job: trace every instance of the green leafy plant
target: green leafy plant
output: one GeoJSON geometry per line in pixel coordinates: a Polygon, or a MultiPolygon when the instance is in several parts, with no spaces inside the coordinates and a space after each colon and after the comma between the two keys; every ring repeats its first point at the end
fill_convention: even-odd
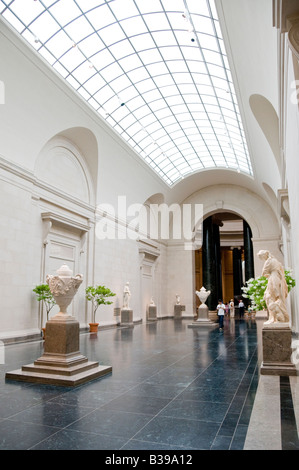
{"type": "Polygon", "coordinates": [[[113,302],[107,299],[114,296],[117,294],[113,293],[109,288],[100,285],[95,287],[94,286],[90,286],[85,289],[86,297],[86,299],[92,302],[93,310],[93,323],[95,323],[95,318],[96,312],[99,306],[102,305],[109,305],[113,303],[113,302]]]}
{"type": "MultiPolygon", "coordinates": [[[[243,292],[243,297],[248,298],[251,302],[251,310],[259,311],[267,309],[266,303],[264,299],[264,294],[268,284],[268,280],[265,276],[261,276],[255,279],[251,279],[246,282],[247,286],[242,288],[243,292]]],[[[288,292],[292,291],[291,290],[296,284],[289,270],[285,270],[285,277],[288,288],[288,292]]]]}
{"type": "Polygon", "coordinates": [[[36,297],[37,301],[42,301],[44,304],[46,309],[47,319],[48,321],[49,314],[51,310],[56,303],[52,293],[48,285],[49,284],[40,284],[42,285],[37,285],[32,291],[36,293],[36,297]]]}

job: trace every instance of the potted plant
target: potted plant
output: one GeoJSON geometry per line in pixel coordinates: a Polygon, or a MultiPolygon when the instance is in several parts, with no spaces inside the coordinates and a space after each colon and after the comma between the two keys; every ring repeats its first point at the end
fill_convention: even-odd
{"type": "MultiPolygon", "coordinates": [[[[47,322],[49,318],[49,314],[51,310],[56,303],[52,293],[48,285],[49,284],[40,284],[42,285],[37,285],[32,291],[36,293],[36,297],[37,301],[41,301],[44,303],[46,310],[47,318],[47,322]]],[[[45,337],[45,328],[42,328],[43,334],[43,340],[45,337]]]]}
{"type": "MultiPolygon", "coordinates": [[[[247,286],[242,288],[243,292],[243,298],[249,298],[251,302],[251,307],[252,311],[256,311],[267,310],[266,303],[264,299],[264,294],[268,284],[268,280],[265,276],[261,276],[255,279],[251,279],[246,282],[247,286]]],[[[295,280],[293,279],[289,270],[284,270],[285,277],[288,288],[289,293],[294,286],[295,288],[295,280]]]]}
{"type": "Polygon", "coordinates": [[[90,332],[97,332],[99,323],[96,323],[95,318],[97,309],[101,305],[109,305],[113,303],[112,301],[108,300],[108,298],[117,295],[108,288],[100,285],[95,287],[94,286],[90,286],[85,289],[86,295],[86,299],[92,302],[92,322],[88,324],[90,325],[90,332]]]}

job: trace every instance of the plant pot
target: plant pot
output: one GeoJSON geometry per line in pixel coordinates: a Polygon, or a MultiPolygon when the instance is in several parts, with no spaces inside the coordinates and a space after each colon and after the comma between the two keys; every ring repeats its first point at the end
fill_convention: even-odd
{"type": "Polygon", "coordinates": [[[43,339],[44,341],[46,333],[46,328],[42,328],[43,336],[42,340],[43,339]]]}
{"type": "Polygon", "coordinates": [[[98,327],[99,323],[89,323],[90,328],[90,332],[95,333],[93,332],[98,332],[98,327]]]}

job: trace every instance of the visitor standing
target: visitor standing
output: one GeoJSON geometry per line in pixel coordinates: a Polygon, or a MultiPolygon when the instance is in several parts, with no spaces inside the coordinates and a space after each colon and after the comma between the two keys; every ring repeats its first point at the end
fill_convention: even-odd
{"type": "Polygon", "coordinates": [[[230,308],[230,316],[232,319],[235,315],[234,314],[234,303],[233,299],[231,299],[229,304],[230,308]]]}
{"type": "Polygon", "coordinates": [[[223,325],[225,310],[225,306],[221,300],[218,301],[217,310],[219,318],[219,329],[221,330],[223,329],[223,325]]]}

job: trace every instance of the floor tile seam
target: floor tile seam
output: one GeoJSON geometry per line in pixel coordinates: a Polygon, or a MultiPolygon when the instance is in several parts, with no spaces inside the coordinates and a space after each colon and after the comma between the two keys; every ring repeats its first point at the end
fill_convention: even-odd
{"type": "MultiPolygon", "coordinates": [[[[160,373],[166,370],[170,367],[171,367],[178,362],[180,362],[182,359],[181,357],[179,360],[165,367],[157,372],[156,372],[149,377],[146,378],[140,382],[129,389],[127,391],[131,390],[137,387],[142,384],[146,383],[150,378],[154,377],[160,373]]],[[[207,367],[206,367],[201,370],[200,372],[185,388],[189,387],[192,383],[206,371],[217,359],[216,357],[207,367]]],[[[183,359],[192,354],[191,352],[190,354],[186,355],[183,359]]],[[[168,384],[164,384],[162,385],[166,385],[168,384]]]]}
{"type": "MultiPolygon", "coordinates": [[[[63,426],[56,425],[40,424],[33,421],[28,420],[30,421],[24,420],[25,421],[20,421],[16,419],[18,415],[30,409],[34,408],[35,407],[31,407],[25,409],[20,412],[16,413],[16,414],[6,418],[3,418],[9,421],[27,424],[39,425],[48,427],[52,427],[59,428],[59,430],[63,429],[73,424],[82,419],[87,417],[92,414],[98,409],[93,407],[90,411],[71,422],[67,425],[63,425],[63,426]]],[[[75,405],[70,405],[74,408],[75,408],[75,405]]],[[[68,405],[63,405],[65,406],[63,407],[68,406],[68,405]]]]}
{"type": "MultiPolygon", "coordinates": [[[[233,414],[238,414],[238,418],[236,423],[234,432],[232,436],[231,437],[231,442],[229,448],[230,448],[233,442],[236,431],[239,424],[241,415],[244,408],[244,404],[248,395],[248,391],[247,391],[246,395],[244,399],[241,411],[239,413],[235,413],[233,414]]],[[[220,430],[224,423],[225,419],[229,413],[229,411],[236,396],[241,383],[242,383],[242,378],[240,381],[239,387],[237,388],[235,393],[231,401],[231,403],[224,417],[216,435],[214,439],[215,442],[215,440],[219,434],[220,430]]],[[[248,368],[249,367],[254,355],[257,350],[257,345],[254,352],[253,352],[246,369],[244,372],[243,377],[245,375],[248,368]]],[[[255,371],[252,374],[252,379],[250,383],[251,385],[255,371]]],[[[249,391],[250,384],[248,388],[249,391]]]]}
{"type": "Polygon", "coordinates": [[[285,448],[288,448],[288,439],[290,435],[294,446],[297,450],[299,449],[298,430],[295,413],[293,402],[293,398],[292,394],[291,385],[289,377],[284,377],[280,376],[280,407],[281,429],[281,438],[282,450],[285,450],[285,448]],[[293,405],[287,408],[290,412],[286,418],[285,414],[285,402],[289,396],[293,405]]]}
{"type": "MultiPolygon", "coordinates": [[[[135,437],[146,428],[153,420],[157,418],[164,409],[165,407],[162,409],[154,416],[131,437],[125,445],[127,445],[130,441],[134,440],[138,440],[141,441],[135,437]]],[[[191,419],[187,418],[175,417],[175,419],[188,422],[190,421],[197,422],[209,423],[211,424],[218,425],[219,423],[212,421],[201,420],[191,419]]],[[[172,416],[161,416],[173,421],[174,417],[172,416]]],[[[160,441],[159,444],[169,445],[173,445],[166,442],[160,441]]],[[[142,442],[153,442],[151,441],[143,441],[142,439],[142,442]]],[[[158,443],[154,442],[152,443],[156,444],[158,443]]]]}
{"type": "Polygon", "coordinates": [[[1,424],[1,420],[6,422],[10,422],[16,424],[16,423],[26,425],[41,426],[46,428],[51,429],[53,428],[55,431],[55,433],[60,431],[65,428],[64,427],[60,427],[56,425],[54,425],[42,424],[31,421],[17,421],[8,417],[10,418],[2,418],[0,421],[1,424]]]}
{"type": "MultiPolygon", "coordinates": [[[[157,413],[152,417],[148,423],[147,423],[140,429],[136,433],[131,439],[135,439],[133,438],[147,426],[155,419],[158,418],[165,409],[166,408],[176,399],[186,390],[184,388],[184,390],[179,393],[179,394],[174,397],[157,413]]],[[[180,419],[186,419],[184,418],[177,418],[180,419]]],[[[186,386],[185,388],[187,388],[186,386]]]]}
{"type": "MultiPolygon", "coordinates": [[[[37,443],[27,449],[28,450],[32,450],[37,446],[44,442],[46,442],[49,438],[53,438],[55,435],[60,433],[63,431],[85,435],[85,434],[88,435],[101,436],[113,439],[113,436],[110,434],[101,433],[97,433],[93,431],[85,431],[73,429],[68,429],[69,425],[58,430],[52,434],[46,437],[37,443]]],[[[116,436],[120,439],[122,439],[122,437],[116,436]]]]}
{"type": "MultiPolygon", "coordinates": [[[[6,417],[0,419],[11,419],[17,416],[22,413],[35,408],[42,405],[43,404],[47,403],[51,403],[53,401],[54,406],[55,404],[54,400],[58,398],[56,397],[52,397],[50,398],[45,400],[41,400],[37,403],[35,403],[30,406],[28,406],[18,412],[6,417]]],[[[87,414],[94,412],[97,408],[91,407],[85,407],[84,405],[80,405],[81,409],[85,408],[89,408],[89,412],[87,414]]],[[[66,403],[62,406],[67,407],[78,408],[78,405],[74,405],[66,403]]]]}
{"type": "MultiPolygon", "coordinates": [[[[157,414],[153,416],[149,422],[147,423],[139,430],[136,433],[130,440],[134,439],[135,436],[140,432],[147,426],[163,412],[166,407],[167,407],[183,393],[187,387],[185,387],[183,388],[185,389],[180,392],[167,403],[157,414]]],[[[215,359],[215,360],[211,362],[214,362],[218,359],[215,359]]],[[[186,419],[184,418],[177,418],[180,419],[186,419]]],[[[209,366],[205,369],[203,370],[206,370],[209,366]]],[[[197,379],[194,379],[191,383],[195,380],[197,379]]]]}
{"type": "MultiPolygon", "coordinates": [[[[224,352],[219,355],[203,370],[199,376],[194,379],[189,385],[189,386],[201,375],[209,368],[213,365],[213,363],[217,361],[219,358],[221,356],[227,353],[224,352]]],[[[242,379],[248,369],[251,359],[255,353],[257,349],[257,346],[256,346],[249,361],[247,366],[242,376],[242,379]]],[[[233,340],[232,343],[225,349],[228,349],[233,346],[236,341],[241,337],[239,336],[233,340]]],[[[234,399],[238,389],[240,388],[238,387],[232,399],[231,404],[233,400],[234,399]]],[[[223,424],[225,417],[222,422],[223,424]]],[[[240,382],[240,384],[242,380],[241,378],[240,382]]],[[[183,393],[183,392],[184,391],[180,392],[183,393]]],[[[180,395],[179,393],[178,397],[180,395]]],[[[238,380],[240,379],[235,379],[238,380]]],[[[176,396],[175,398],[177,398],[176,396]]]]}
{"type": "MultiPolygon", "coordinates": [[[[158,443],[154,441],[147,440],[141,439],[137,439],[131,438],[119,449],[122,450],[123,450],[125,446],[129,443],[133,441],[137,441],[138,442],[147,444],[158,445],[160,444],[168,446],[175,447],[175,449],[168,449],[171,450],[177,450],[182,451],[186,450],[186,447],[184,446],[182,446],[170,444],[166,442],[160,442],[158,443]]],[[[196,448],[190,448],[190,446],[187,450],[199,450],[196,448]]]]}

